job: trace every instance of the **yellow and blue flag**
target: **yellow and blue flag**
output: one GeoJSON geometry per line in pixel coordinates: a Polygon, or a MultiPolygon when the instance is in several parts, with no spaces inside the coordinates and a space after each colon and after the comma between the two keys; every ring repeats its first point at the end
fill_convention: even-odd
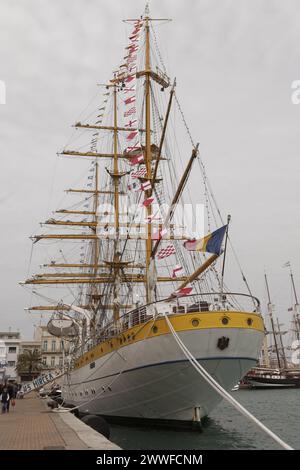
{"type": "Polygon", "coordinates": [[[184,247],[189,251],[196,251],[207,252],[216,254],[221,255],[221,249],[222,243],[225,233],[227,229],[227,224],[201,239],[195,239],[184,242],[184,247]]]}

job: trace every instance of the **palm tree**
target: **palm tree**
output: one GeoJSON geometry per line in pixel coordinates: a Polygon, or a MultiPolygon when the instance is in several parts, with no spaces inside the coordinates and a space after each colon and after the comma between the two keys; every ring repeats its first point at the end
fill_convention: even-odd
{"type": "Polygon", "coordinates": [[[16,369],[19,375],[23,375],[27,374],[31,376],[31,378],[38,375],[42,368],[43,367],[42,358],[39,351],[35,349],[36,350],[26,350],[18,356],[18,360],[17,362],[16,369]]]}

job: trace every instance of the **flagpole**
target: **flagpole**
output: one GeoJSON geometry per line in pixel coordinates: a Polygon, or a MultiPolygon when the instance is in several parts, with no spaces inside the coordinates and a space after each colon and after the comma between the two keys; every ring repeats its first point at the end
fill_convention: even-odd
{"type": "Polygon", "coordinates": [[[223,260],[222,270],[221,277],[221,295],[223,294],[224,288],[224,279],[225,265],[227,248],[228,236],[229,222],[230,224],[231,217],[229,214],[227,217],[227,223],[226,234],[224,251],[223,260]]]}

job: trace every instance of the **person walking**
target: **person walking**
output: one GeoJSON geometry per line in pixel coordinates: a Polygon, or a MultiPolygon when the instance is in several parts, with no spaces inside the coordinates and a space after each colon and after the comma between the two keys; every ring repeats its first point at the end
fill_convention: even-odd
{"type": "Polygon", "coordinates": [[[2,405],[2,413],[7,413],[9,412],[9,408],[10,396],[9,392],[6,386],[2,389],[1,401],[2,405]]]}
{"type": "Polygon", "coordinates": [[[9,395],[9,399],[7,403],[7,412],[11,411],[10,410],[10,405],[12,404],[13,406],[14,402],[12,401],[14,397],[14,392],[13,385],[12,383],[8,383],[7,387],[7,391],[9,395]]]}

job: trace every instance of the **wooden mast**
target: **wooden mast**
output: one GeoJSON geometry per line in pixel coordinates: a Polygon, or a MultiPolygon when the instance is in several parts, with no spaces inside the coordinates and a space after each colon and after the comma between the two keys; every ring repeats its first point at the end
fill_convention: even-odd
{"type": "Polygon", "coordinates": [[[265,282],[267,291],[268,299],[268,310],[270,318],[273,335],[276,354],[278,365],[279,370],[281,369],[281,365],[278,347],[276,335],[275,327],[274,323],[272,305],[271,300],[269,287],[268,282],[267,275],[266,272],[264,276],[265,278],[265,282]]]}
{"type": "Polygon", "coordinates": [[[290,275],[291,283],[294,295],[295,301],[295,303],[293,307],[294,325],[295,328],[296,338],[299,342],[300,336],[299,320],[298,313],[298,299],[292,270],[291,265],[290,266],[290,275]]]}
{"type": "MultiPolygon", "coordinates": [[[[147,173],[147,179],[152,180],[151,169],[151,161],[152,157],[151,150],[151,101],[150,97],[151,87],[150,77],[151,75],[150,52],[150,39],[149,20],[149,16],[145,16],[145,21],[145,94],[145,106],[146,104],[145,115],[146,142],[145,151],[145,158],[147,173]]],[[[149,223],[147,228],[146,249],[146,299],[147,303],[152,302],[148,279],[149,277],[149,268],[151,257],[152,248],[151,231],[151,224],[149,223]]],[[[147,216],[149,221],[152,214],[151,204],[147,206],[147,216]]],[[[146,197],[150,196],[152,190],[146,191],[146,197]]]]}
{"type": "Polygon", "coordinates": [[[178,288],[178,290],[179,290],[185,287],[189,284],[197,279],[219,256],[218,254],[214,254],[211,256],[186,279],[178,288]]]}
{"type": "MultiPolygon", "coordinates": [[[[98,163],[96,160],[94,163],[95,173],[94,180],[95,178],[94,184],[93,207],[93,221],[95,225],[94,227],[91,227],[94,233],[95,237],[93,241],[92,261],[94,265],[93,272],[93,277],[97,278],[98,271],[99,257],[99,240],[97,236],[97,222],[98,218],[97,216],[99,201],[99,170],[98,163]]],[[[95,332],[95,324],[96,308],[98,297],[98,288],[97,284],[92,284],[90,287],[90,292],[87,296],[86,303],[90,303],[88,298],[90,294],[90,298],[90,302],[93,308],[93,316],[90,323],[90,332],[93,336],[95,332]]]]}
{"type": "Polygon", "coordinates": [[[177,79],[175,79],[171,90],[167,109],[165,118],[162,131],[159,147],[152,178],[152,186],[153,188],[156,182],[156,178],[159,164],[161,157],[162,149],[165,138],[170,112],[173,98],[175,92],[176,80],[177,79]]]}
{"type": "Polygon", "coordinates": [[[277,317],[277,326],[278,332],[281,348],[283,361],[284,363],[284,367],[287,368],[287,362],[286,357],[285,350],[282,337],[282,334],[279,321],[277,317]]]}
{"type": "MultiPolygon", "coordinates": [[[[183,174],[171,203],[170,208],[163,222],[163,226],[167,226],[174,214],[176,205],[180,197],[188,179],[194,161],[198,154],[198,148],[199,144],[197,143],[195,148],[193,149],[192,154],[190,158],[186,168],[183,174]]],[[[162,239],[160,237],[156,242],[153,249],[151,253],[151,257],[154,258],[159,246],[162,239]]],[[[168,239],[165,236],[164,239],[168,239]]]]}
{"type": "Polygon", "coordinates": [[[119,178],[120,178],[118,166],[118,131],[117,108],[117,86],[114,82],[113,89],[113,95],[114,123],[113,138],[114,160],[114,169],[112,178],[114,183],[114,194],[115,230],[114,253],[113,259],[114,275],[114,301],[113,316],[115,323],[119,318],[120,312],[118,295],[119,283],[120,256],[119,249],[119,178]]]}
{"type": "Polygon", "coordinates": [[[114,153],[114,177],[113,175],[114,183],[114,195],[115,217],[115,225],[116,237],[118,240],[119,234],[119,185],[118,162],[118,134],[117,111],[117,89],[115,83],[113,87],[114,111],[114,128],[113,132],[114,138],[113,136],[114,145],[113,143],[114,153]]]}

